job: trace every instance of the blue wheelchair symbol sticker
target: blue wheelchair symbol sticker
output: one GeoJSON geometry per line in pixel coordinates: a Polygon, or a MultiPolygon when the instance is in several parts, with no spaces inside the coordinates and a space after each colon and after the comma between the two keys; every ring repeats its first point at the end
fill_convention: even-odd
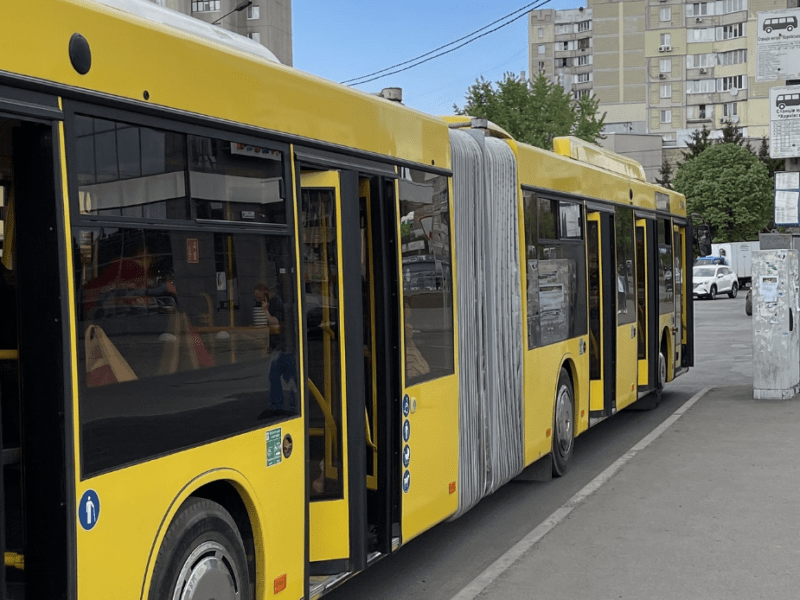
{"type": "Polygon", "coordinates": [[[402,405],[402,410],[404,417],[408,417],[410,410],[410,399],[407,393],[403,398],[402,405]]]}
{"type": "Polygon", "coordinates": [[[407,469],[403,476],[402,483],[403,491],[404,493],[408,493],[410,486],[410,473],[407,469]]]}
{"type": "Polygon", "coordinates": [[[402,456],[402,460],[404,467],[408,467],[410,463],[410,449],[408,445],[405,445],[402,456]]]}
{"type": "Polygon", "coordinates": [[[94,528],[99,518],[100,510],[100,504],[99,497],[94,490],[88,489],[83,495],[79,503],[78,512],[79,521],[84,530],[88,531],[94,528]]]}
{"type": "Polygon", "coordinates": [[[408,442],[410,438],[410,424],[409,420],[405,420],[405,421],[403,425],[403,441],[408,442]]]}

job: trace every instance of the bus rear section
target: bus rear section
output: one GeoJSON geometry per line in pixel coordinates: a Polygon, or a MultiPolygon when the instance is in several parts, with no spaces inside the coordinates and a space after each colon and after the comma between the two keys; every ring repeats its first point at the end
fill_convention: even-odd
{"type": "Polygon", "coordinates": [[[0,399],[4,474],[0,491],[3,522],[0,533],[4,550],[5,566],[0,583],[0,598],[58,598],[67,597],[68,535],[70,478],[66,458],[69,437],[64,426],[70,417],[65,401],[63,316],[67,305],[61,291],[64,271],[61,233],[60,182],[56,174],[58,124],[48,117],[58,117],[59,109],[53,99],[33,93],[4,90],[0,97],[0,242],[3,248],[0,263],[0,399]],[[17,114],[1,112],[11,107],[17,114]]]}

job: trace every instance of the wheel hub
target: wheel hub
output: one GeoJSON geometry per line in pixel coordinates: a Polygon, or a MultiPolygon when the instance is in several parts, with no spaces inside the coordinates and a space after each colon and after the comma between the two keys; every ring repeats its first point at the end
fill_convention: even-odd
{"type": "Polygon", "coordinates": [[[234,563],[221,545],[213,541],[209,541],[202,544],[192,552],[185,562],[177,581],[173,600],[240,600],[240,595],[237,583],[239,576],[234,567],[234,563]]]}
{"type": "Polygon", "coordinates": [[[556,406],[556,441],[562,453],[566,454],[569,450],[573,440],[573,432],[572,403],[568,389],[564,386],[559,390],[558,399],[556,406]]]}

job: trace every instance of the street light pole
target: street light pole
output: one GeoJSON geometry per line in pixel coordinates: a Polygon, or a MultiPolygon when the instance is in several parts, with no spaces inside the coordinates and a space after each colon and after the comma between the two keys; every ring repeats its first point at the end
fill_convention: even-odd
{"type": "Polygon", "coordinates": [[[238,3],[234,9],[224,15],[223,15],[210,24],[217,24],[225,18],[231,14],[235,12],[240,12],[248,7],[253,4],[253,0],[243,0],[238,3]]]}

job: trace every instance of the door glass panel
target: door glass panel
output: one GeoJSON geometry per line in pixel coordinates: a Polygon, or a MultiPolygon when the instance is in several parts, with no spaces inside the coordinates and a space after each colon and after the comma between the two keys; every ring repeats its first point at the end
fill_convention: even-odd
{"type": "Polygon", "coordinates": [[[587,247],[589,290],[589,321],[590,379],[601,379],[601,283],[599,241],[599,222],[595,220],[587,220],[587,247]]]}
{"type": "Polygon", "coordinates": [[[673,254],[671,224],[670,220],[666,219],[659,219],[658,226],[659,274],[658,278],[660,314],[664,314],[671,313],[674,309],[673,260],[673,254]]]}
{"type": "Polygon", "coordinates": [[[638,340],[638,358],[642,360],[647,359],[647,329],[646,272],[645,229],[643,226],[636,226],[636,262],[637,306],[638,340]]]}
{"type": "Polygon", "coordinates": [[[617,278],[617,296],[618,325],[636,322],[636,316],[634,254],[634,234],[633,209],[622,207],[617,208],[615,223],[616,227],[617,278]]]}
{"type": "Polygon", "coordinates": [[[334,189],[311,188],[302,190],[302,254],[304,262],[308,368],[310,438],[309,443],[311,500],[343,498],[341,427],[342,421],[341,360],[339,302],[339,262],[335,194],[334,189]]]}
{"type": "Polygon", "coordinates": [[[367,485],[369,489],[377,489],[378,443],[377,398],[375,364],[374,330],[373,323],[374,307],[373,246],[371,222],[370,180],[362,178],[359,183],[362,292],[363,336],[364,357],[365,409],[365,430],[367,446],[366,459],[367,485]]]}
{"type": "Polygon", "coordinates": [[[452,277],[450,251],[450,221],[447,177],[419,171],[405,169],[399,183],[400,205],[400,226],[402,239],[405,341],[406,384],[414,384],[454,373],[454,343],[452,277]]]}

